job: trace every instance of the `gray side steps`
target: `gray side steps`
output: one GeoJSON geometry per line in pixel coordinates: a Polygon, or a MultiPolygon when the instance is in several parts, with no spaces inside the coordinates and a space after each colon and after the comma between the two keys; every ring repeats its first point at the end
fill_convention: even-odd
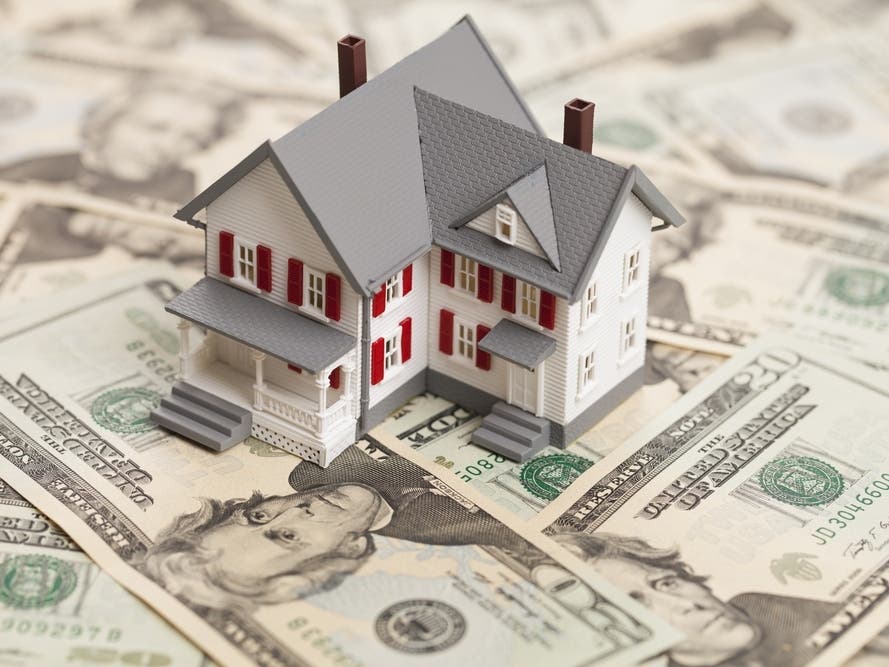
{"type": "Polygon", "coordinates": [[[252,412],[187,383],[179,381],[174,383],[171,394],[161,400],[160,406],[151,412],[151,418],[154,423],[216,451],[223,451],[247,438],[251,434],[252,420],[252,412]]]}
{"type": "Polygon", "coordinates": [[[471,436],[471,442],[519,462],[525,462],[548,444],[550,425],[548,420],[533,415],[521,409],[503,402],[497,402],[492,409],[492,413],[483,418],[481,425],[471,436]]]}

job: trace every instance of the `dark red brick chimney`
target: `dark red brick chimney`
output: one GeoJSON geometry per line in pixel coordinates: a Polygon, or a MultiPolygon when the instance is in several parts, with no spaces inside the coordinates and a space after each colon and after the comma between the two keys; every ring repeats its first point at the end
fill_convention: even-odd
{"type": "Polygon", "coordinates": [[[563,144],[591,154],[593,139],[593,124],[595,104],[579,98],[575,98],[564,105],[564,125],[563,144]]]}
{"type": "Polygon", "coordinates": [[[366,54],[366,42],[363,38],[352,35],[346,35],[337,42],[338,56],[340,96],[341,98],[354,90],[367,81],[366,54]]]}

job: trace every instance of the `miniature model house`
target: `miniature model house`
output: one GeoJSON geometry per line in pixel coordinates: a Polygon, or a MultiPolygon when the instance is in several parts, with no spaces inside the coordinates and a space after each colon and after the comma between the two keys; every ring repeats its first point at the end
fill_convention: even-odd
{"type": "Polygon", "coordinates": [[[576,99],[565,106],[565,144],[548,140],[468,17],[436,40],[366,83],[364,41],[350,35],[339,42],[341,99],[280,139],[262,144],[175,215],[206,232],[206,277],[169,303],[167,310],[181,318],[181,380],[153,414],[156,422],[212,448],[223,449],[251,435],[323,466],[410,397],[427,390],[487,415],[473,437],[475,443],[522,461],[547,444],[566,445],[641,386],[646,328],[649,245],[652,230],[683,223],[683,219],[636,166],[628,169],[591,155],[593,104],[576,99]],[[188,333],[193,323],[209,332],[200,342],[188,333]]]}

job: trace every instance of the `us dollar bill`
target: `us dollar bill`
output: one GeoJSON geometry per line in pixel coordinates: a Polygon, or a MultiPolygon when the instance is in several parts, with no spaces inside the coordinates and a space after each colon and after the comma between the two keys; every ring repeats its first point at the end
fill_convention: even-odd
{"type": "Polygon", "coordinates": [[[546,533],[595,566],[597,571],[683,632],[685,637],[666,654],[673,665],[837,665],[883,629],[889,609],[889,475],[885,440],[889,429],[889,390],[884,378],[831,352],[797,338],[769,337],[735,356],[642,431],[600,462],[532,521],[546,533]]]}
{"type": "Polygon", "coordinates": [[[446,470],[466,482],[519,519],[528,519],[543,509],[586,470],[605,456],[722,363],[724,357],[657,343],[648,343],[646,354],[644,386],[577,440],[564,449],[547,447],[525,463],[517,463],[471,443],[471,435],[481,422],[480,415],[435,395],[425,394],[415,397],[387,418],[372,434],[379,440],[386,443],[394,438],[410,446],[438,469],[446,470]]]}
{"type": "Polygon", "coordinates": [[[889,324],[889,218],[885,210],[842,197],[759,183],[739,184],[728,179],[673,170],[657,171],[658,181],[688,218],[688,224],[670,234],[656,234],[652,241],[648,337],[664,342],[728,354],[753,340],[756,335],[770,329],[791,329],[815,339],[838,345],[845,350],[875,346],[885,349],[889,324]]]}
{"type": "Polygon", "coordinates": [[[663,650],[677,637],[670,627],[597,576],[593,570],[534,531],[523,528],[482,497],[429,470],[407,446],[387,447],[370,439],[357,443],[325,470],[253,440],[217,455],[152,427],[147,414],[175,377],[175,323],[162,312],[162,304],[177,284],[170,275],[116,279],[74,293],[51,308],[32,306],[0,333],[0,475],[72,537],[96,563],[148,603],[191,640],[222,664],[380,664],[396,662],[483,661],[487,664],[627,664],[663,650]]]}
{"type": "Polygon", "coordinates": [[[148,607],[96,566],[63,531],[0,479],[0,664],[18,667],[44,667],[48,665],[77,664],[211,666],[209,659],[148,607]]]}

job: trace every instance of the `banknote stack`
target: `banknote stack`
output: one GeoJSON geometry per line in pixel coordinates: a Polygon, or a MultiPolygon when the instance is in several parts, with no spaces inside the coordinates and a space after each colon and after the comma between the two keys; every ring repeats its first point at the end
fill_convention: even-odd
{"type": "Polygon", "coordinates": [[[889,67],[889,5],[863,0],[629,0],[468,0],[86,0],[69,4],[0,0],[0,574],[0,667],[69,665],[434,665],[873,666],[889,663],[889,67]],[[368,37],[371,77],[471,12],[550,137],[560,137],[562,103],[577,96],[597,101],[594,152],[617,162],[640,164],[689,220],[686,226],[653,239],[645,387],[566,449],[549,448],[521,465],[469,444],[481,417],[432,394],[416,396],[324,470],[255,439],[217,455],[153,427],[147,415],[176,377],[178,336],[162,304],[203,273],[203,234],[169,216],[263,140],[277,137],[324,108],[337,94],[334,40],[349,32],[368,37]]]}

